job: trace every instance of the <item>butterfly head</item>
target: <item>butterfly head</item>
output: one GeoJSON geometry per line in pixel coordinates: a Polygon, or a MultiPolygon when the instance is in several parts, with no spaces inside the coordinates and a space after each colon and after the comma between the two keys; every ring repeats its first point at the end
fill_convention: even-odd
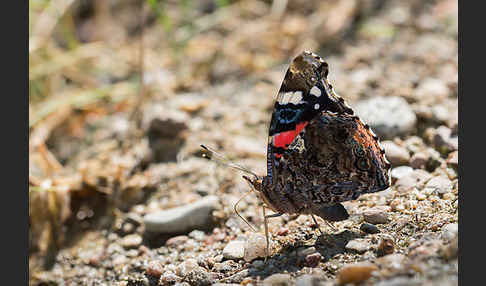
{"type": "Polygon", "coordinates": [[[247,176],[243,175],[242,177],[257,191],[260,193],[263,191],[263,177],[258,176],[254,176],[251,178],[247,176]]]}

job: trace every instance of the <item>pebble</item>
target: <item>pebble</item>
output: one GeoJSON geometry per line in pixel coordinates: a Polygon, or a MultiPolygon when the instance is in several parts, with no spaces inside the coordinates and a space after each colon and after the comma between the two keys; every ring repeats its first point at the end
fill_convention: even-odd
{"type": "Polygon", "coordinates": [[[377,271],[378,267],[372,263],[366,262],[360,262],[356,263],[344,266],[345,267],[341,268],[337,276],[338,284],[341,285],[347,284],[349,283],[358,284],[363,282],[370,278],[373,271],[377,271]]]}
{"type": "Polygon", "coordinates": [[[407,165],[410,159],[410,155],[408,151],[403,147],[400,146],[392,141],[387,140],[382,142],[381,141],[382,146],[385,150],[386,158],[391,162],[392,166],[396,166],[407,165]]]}
{"type": "Polygon", "coordinates": [[[245,249],[244,258],[245,261],[249,262],[257,258],[262,258],[266,256],[266,239],[264,235],[257,233],[251,233],[247,241],[245,249]]]}
{"type": "Polygon", "coordinates": [[[458,151],[454,151],[449,154],[447,160],[446,159],[447,164],[448,164],[452,167],[458,168],[458,151]]]}
{"type": "Polygon", "coordinates": [[[417,98],[442,98],[442,99],[448,96],[449,92],[449,90],[447,86],[445,81],[439,79],[433,78],[425,78],[420,84],[417,88],[416,92],[415,93],[417,98]]]}
{"type": "Polygon", "coordinates": [[[319,252],[315,252],[315,253],[310,254],[305,257],[306,265],[307,266],[313,268],[317,267],[318,266],[320,261],[322,260],[322,256],[319,252]]]}
{"type": "Polygon", "coordinates": [[[179,152],[185,141],[189,127],[187,126],[186,122],[190,122],[189,117],[185,112],[182,112],[175,109],[167,109],[166,105],[162,104],[153,104],[143,111],[142,127],[146,132],[149,142],[149,146],[152,151],[152,156],[156,162],[176,161],[179,152]]]}
{"type": "Polygon", "coordinates": [[[392,96],[385,97],[376,97],[359,101],[355,105],[355,112],[361,117],[364,122],[368,123],[381,138],[393,138],[400,135],[408,134],[414,130],[417,119],[415,114],[409,104],[402,97],[392,96]]]}
{"type": "Polygon", "coordinates": [[[191,271],[199,267],[196,259],[194,259],[190,258],[192,259],[187,259],[187,260],[179,264],[176,269],[176,274],[179,276],[184,277],[191,271]]]}
{"type": "Polygon", "coordinates": [[[384,208],[378,207],[374,207],[363,212],[363,217],[366,222],[373,224],[381,224],[388,223],[389,219],[389,215],[386,209],[384,208]]]}
{"type": "Polygon", "coordinates": [[[278,230],[276,234],[280,236],[284,236],[288,234],[289,232],[290,234],[290,229],[288,228],[282,228],[278,230]]]}
{"type": "Polygon", "coordinates": [[[139,234],[130,234],[123,237],[120,243],[124,248],[137,248],[141,244],[143,239],[142,238],[139,234]]]}
{"type": "Polygon", "coordinates": [[[217,208],[219,201],[218,196],[207,196],[196,202],[183,206],[161,211],[155,212],[145,215],[144,221],[147,231],[158,233],[178,233],[190,231],[199,228],[204,228],[212,222],[212,211],[217,208]]]}
{"type": "Polygon", "coordinates": [[[399,179],[406,176],[411,174],[413,172],[413,168],[409,166],[398,166],[400,167],[396,167],[392,168],[391,173],[392,180],[393,179],[397,180],[399,179]]]}
{"type": "Polygon", "coordinates": [[[374,234],[379,233],[379,230],[375,225],[367,223],[363,223],[360,227],[360,230],[366,233],[370,234],[374,234]]]}
{"type": "Polygon", "coordinates": [[[197,267],[188,273],[187,274],[184,280],[188,282],[191,286],[208,286],[212,284],[214,280],[212,276],[202,267],[197,267]]]}
{"type": "Polygon", "coordinates": [[[458,233],[458,224],[456,223],[452,223],[448,224],[447,223],[444,227],[443,225],[441,237],[444,240],[449,241],[456,237],[458,233]]]}
{"type": "Polygon", "coordinates": [[[369,242],[365,239],[358,239],[360,238],[349,241],[346,245],[345,248],[345,249],[352,252],[363,253],[367,251],[370,247],[371,246],[369,242]]]}
{"type": "Polygon", "coordinates": [[[395,243],[393,237],[392,237],[388,235],[383,235],[381,238],[380,242],[377,249],[377,256],[379,257],[391,254],[394,252],[395,248],[395,243]]]}
{"type": "Polygon", "coordinates": [[[425,186],[424,191],[426,193],[431,193],[435,191],[440,194],[444,194],[451,191],[453,186],[452,182],[447,177],[443,176],[436,176],[429,180],[425,186]]]}
{"type": "Polygon", "coordinates": [[[149,262],[146,268],[146,273],[151,276],[156,277],[160,277],[164,272],[164,268],[161,263],[162,262],[155,260],[153,260],[149,262]]]}
{"type": "Polygon", "coordinates": [[[314,247],[301,247],[297,249],[297,256],[304,257],[305,257],[310,254],[312,254],[316,252],[316,248],[314,247]]]}
{"type": "Polygon", "coordinates": [[[173,273],[171,272],[166,272],[160,277],[159,281],[161,285],[173,285],[181,281],[181,278],[173,273]]]}
{"type": "Polygon", "coordinates": [[[221,263],[215,263],[212,269],[213,273],[214,271],[219,272],[226,273],[231,271],[238,267],[239,264],[231,260],[226,261],[221,263]]]}
{"type": "Polygon", "coordinates": [[[176,236],[168,239],[165,244],[166,246],[171,247],[175,247],[183,244],[189,239],[188,236],[184,235],[179,235],[181,236],[176,236]]]}
{"type": "Polygon", "coordinates": [[[376,259],[376,263],[380,265],[382,267],[380,268],[385,268],[388,272],[392,272],[402,271],[405,269],[404,265],[407,260],[407,258],[404,254],[395,253],[393,254],[386,255],[384,256],[376,259]]]}
{"type": "Polygon", "coordinates": [[[304,274],[304,275],[298,277],[296,281],[296,286],[309,286],[320,285],[320,280],[321,282],[322,278],[318,277],[308,274],[304,274]]]}
{"type": "Polygon", "coordinates": [[[226,259],[234,260],[238,260],[244,257],[245,253],[245,250],[246,242],[241,240],[233,240],[235,241],[231,241],[224,247],[223,252],[223,257],[226,259]]]}
{"type": "Polygon", "coordinates": [[[443,257],[447,260],[450,260],[454,259],[458,257],[458,238],[457,236],[453,238],[449,244],[445,245],[442,249],[442,253],[443,257]]]}
{"type": "Polygon", "coordinates": [[[190,237],[196,240],[196,241],[200,241],[204,240],[204,239],[206,235],[203,231],[197,229],[192,231],[188,234],[188,237],[190,237]]]}
{"type": "Polygon", "coordinates": [[[268,277],[263,281],[263,285],[268,286],[277,286],[293,285],[292,277],[288,274],[283,274],[277,273],[279,274],[274,274],[268,277]]]}
{"type": "Polygon", "coordinates": [[[428,142],[432,144],[436,150],[443,154],[447,154],[454,151],[458,151],[458,136],[453,134],[452,130],[448,127],[444,126],[440,126],[436,129],[431,127],[426,130],[424,135],[428,142]]]}
{"type": "Polygon", "coordinates": [[[423,152],[418,152],[420,153],[415,153],[410,159],[410,166],[415,169],[425,169],[426,166],[428,161],[429,161],[430,157],[427,153],[423,152]]]}
{"type": "Polygon", "coordinates": [[[397,180],[395,184],[395,189],[400,193],[407,193],[411,191],[415,188],[420,189],[422,189],[425,183],[426,182],[432,178],[432,175],[424,170],[420,169],[416,169],[411,173],[397,180]]]}

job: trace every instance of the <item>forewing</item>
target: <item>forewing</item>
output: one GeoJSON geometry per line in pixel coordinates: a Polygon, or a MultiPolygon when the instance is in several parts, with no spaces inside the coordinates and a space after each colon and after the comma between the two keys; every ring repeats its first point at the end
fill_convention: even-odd
{"type": "Polygon", "coordinates": [[[310,121],[323,111],[329,111],[338,113],[353,114],[352,109],[344,103],[343,99],[335,93],[327,78],[328,72],[328,65],[323,59],[311,52],[305,51],[296,57],[289,66],[276,99],[270,123],[267,156],[267,174],[271,179],[276,174],[278,165],[282,156],[296,137],[307,125],[310,121]]]}

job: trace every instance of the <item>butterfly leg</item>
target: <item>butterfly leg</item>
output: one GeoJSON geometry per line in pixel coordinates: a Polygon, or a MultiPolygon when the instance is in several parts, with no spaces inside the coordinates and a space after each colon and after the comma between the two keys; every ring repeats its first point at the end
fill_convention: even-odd
{"type": "Polygon", "coordinates": [[[264,205],[263,207],[264,225],[266,241],[266,252],[265,263],[270,253],[270,242],[268,228],[268,220],[269,218],[278,217],[284,214],[280,213],[278,213],[272,214],[267,216],[265,210],[266,207],[264,205]]]}

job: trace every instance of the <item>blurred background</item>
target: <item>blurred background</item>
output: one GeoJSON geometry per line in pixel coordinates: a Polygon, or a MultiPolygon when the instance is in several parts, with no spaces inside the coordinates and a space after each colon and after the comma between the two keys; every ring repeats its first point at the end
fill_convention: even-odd
{"type": "MultiPolygon", "coordinates": [[[[449,0],[326,0],[179,0],[29,0],[29,276],[31,285],[116,285],[160,285],[183,282],[198,286],[219,282],[251,264],[226,263],[230,270],[214,267],[227,243],[239,237],[247,238],[251,230],[234,214],[233,205],[249,188],[238,173],[201,158],[200,144],[211,146],[257,173],[266,174],[266,141],[273,103],[290,60],[304,50],[312,50],[329,62],[329,79],[336,90],[379,135],[394,169],[392,176],[394,186],[382,194],[371,195],[345,206],[356,216],[369,207],[382,206],[392,213],[389,221],[412,221],[418,213],[420,217],[409,233],[399,232],[391,222],[380,230],[395,237],[396,251],[408,255],[425,243],[413,244],[429,234],[439,242],[430,254],[415,254],[432,256],[447,248],[457,232],[458,25],[457,1],[449,0]],[[212,212],[202,214],[201,225],[190,225],[171,230],[156,219],[152,222],[146,215],[201,201],[208,203],[212,212]],[[202,282],[177,271],[177,265],[189,259],[215,259],[212,265],[198,264],[207,279],[202,282]]],[[[334,253],[317,248],[322,258],[320,268],[328,279],[338,279],[336,270],[347,263],[363,260],[359,255],[340,257],[348,251],[343,245],[334,253]]],[[[303,218],[288,217],[274,220],[269,229],[285,240],[297,239],[299,233],[310,231],[310,223],[303,218]]],[[[422,281],[458,281],[453,255],[424,265],[421,271],[440,269],[433,278],[415,272],[422,281]]],[[[253,283],[285,270],[298,278],[306,265],[291,269],[295,261],[290,261],[231,281],[253,283]]],[[[251,194],[239,206],[244,217],[259,227],[262,222],[258,199],[251,194]]],[[[359,231],[361,219],[336,224],[338,228],[359,231]]]]}

